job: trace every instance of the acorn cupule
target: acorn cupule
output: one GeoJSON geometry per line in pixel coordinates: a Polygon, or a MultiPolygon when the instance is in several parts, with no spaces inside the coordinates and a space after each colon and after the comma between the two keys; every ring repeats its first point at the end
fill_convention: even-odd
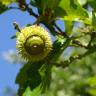
{"type": "Polygon", "coordinates": [[[31,25],[33,26],[26,27],[22,29],[21,28],[21,33],[19,34],[17,38],[16,45],[18,52],[18,53],[20,56],[28,61],[39,61],[43,59],[49,54],[52,49],[52,41],[48,32],[43,27],[36,25],[31,25]]]}

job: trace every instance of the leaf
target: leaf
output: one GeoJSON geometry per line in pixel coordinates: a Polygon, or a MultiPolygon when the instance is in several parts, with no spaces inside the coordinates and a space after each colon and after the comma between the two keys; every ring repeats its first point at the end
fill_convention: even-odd
{"type": "MultiPolygon", "coordinates": [[[[49,64],[46,64],[41,61],[42,62],[30,63],[29,62],[23,66],[23,69],[22,67],[18,75],[17,76],[16,80],[16,84],[19,84],[19,88],[18,93],[19,96],[23,96],[22,95],[24,92],[24,96],[26,96],[27,92],[29,94],[35,94],[36,91],[38,94],[39,94],[43,92],[47,92],[46,91],[49,87],[51,79],[51,67],[53,67],[49,64]],[[31,90],[31,92],[29,91],[31,90]],[[30,87],[30,90],[29,89],[30,87]]],[[[28,95],[31,96],[35,96],[33,95],[28,95]]],[[[34,95],[37,96],[39,95],[34,95]]]]}
{"type": "Polygon", "coordinates": [[[3,4],[2,3],[0,0],[0,14],[1,14],[9,9],[8,8],[8,7],[3,4]]]}
{"type": "Polygon", "coordinates": [[[36,7],[40,7],[43,8],[41,7],[45,8],[46,5],[47,8],[54,9],[58,6],[58,5],[61,0],[31,0],[30,4],[31,2],[31,6],[32,5],[36,7]]]}
{"type": "Polygon", "coordinates": [[[30,87],[27,87],[23,95],[24,96],[40,96],[41,92],[41,86],[40,85],[38,86],[32,91],[31,91],[30,87]]]}
{"type": "Polygon", "coordinates": [[[50,64],[43,64],[41,68],[40,67],[39,72],[41,76],[42,82],[41,81],[42,92],[45,93],[49,88],[51,80],[51,71],[52,65],[50,64]]]}
{"type": "Polygon", "coordinates": [[[88,3],[94,10],[96,13],[96,0],[88,0],[88,3]]]}
{"type": "Polygon", "coordinates": [[[33,6],[39,8],[37,7],[41,8],[40,7],[42,8],[42,4],[41,0],[30,0],[30,4],[33,6]]]}
{"type": "Polygon", "coordinates": [[[73,27],[73,23],[74,22],[65,20],[65,32],[67,32],[67,34],[71,34],[72,32],[73,27]]]}
{"type": "Polygon", "coordinates": [[[69,13],[70,9],[70,0],[61,0],[60,5],[59,3],[59,7],[60,7],[68,13],[69,13]]]}
{"type": "Polygon", "coordinates": [[[96,17],[94,12],[92,12],[92,25],[94,28],[95,30],[96,28],[96,17]]]}
{"type": "Polygon", "coordinates": [[[64,16],[65,13],[66,12],[59,7],[58,6],[61,0],[31,0],[30,3],[31,5],[37,7],[38,9],[39,14],[41,14],[42,12],[42,14],[46,13],[46,10],[49,10],[50,15],[52,10],[53,13],[54,12],[54,15],[55,17],[60,15],[61,17],[63,13],[64,16]],[[53,11],[53,10],[54,10],[54,11],[53,11]]]}
{"type": "Polygon", "coordinates": [[[92,77],[88,78],[88,82],[87,82],[90,86],[90,87],[88,91],[92,96],[96,96],[96,75],[95,75],[92,77]]]}
{"type": "Polygon", "coordinates": [[[40,86],[41,81],[41,77],[38,71],[41,66],[42,66],[41,63],[29,63],[29,62],[23,66],[23,69],[22,67],[18,75],[17,76],[16,80],[16,84],[19,84],[19,88],[18,93],[19,96],[23,96],[22,95],[25,91],[28,86],[32,89],[30,90],[32,90],[38,86],[39,84],[40,86]]]}
{"type": "Polygon", "coordinates": [[[12,3],[17,1],[15,0],[0,0],[1,3],[5,5],[11,4],[12,3]]]}
{"type": "Polygon", "coordinates": [[[96,76],[92,76],[94,77],[90,77],[88,80],[88,84],[91,86],[96,86],[96,76]]]}
{"type": "Polygon", "coordinates": [[[81,6],[85,5],[87,2],[87,0],[77,0],[81,6]]]}
{"type": "MultiPolygon", "coordinates": [[[[55,41],[53,45],[53,47],[54,51],[53,51],[51,56],[50,57],[51,60],[57,62],[63,51],[67,48],[70,43],[71,39],[69,38],[63,41],[65,42],[62,42],[62,38],[60,42],[58,42],[58,40],[55,41]]],[[[64,37],[63,38],[64,40],[64,37]]]]}
{"type": "Polygon", "coordinates": [[[54,12],[54,16],[57,17],[64,17],[64,15],[66,15],[65,9],[64,11],[61,7],[57,7],[54,12]]]}
{"type": "Polygon", "coordinates": [[[57,7],[61,0],[43,0],[41,1],[45,4],[43,5],[46,6],[49,8],[53,9],[53,10],[57,7]]]}
{"type": "Polygon", "coordinates": [[[92,95],[90,96],[96,96],[96,88],[92,88],[87,91],[92,95]]]}
{"type": "Polygon", "coordinates": [[[67,20],[74,21],[74,19],[80,18],[79,19],[83,19],[88,17],[88,14],[87,11],[76,0],[61,0],[61,2],[60,3],[59,6],[61,8],[66,11],[67,15],[63,16],[64,18],[63,19],[66,20],[66,18],[67,18],[67,20]],[[66,17],[65,16],[66,16],[66,17]],[[68,16],[68,17],[67,17],[68,16]]]}

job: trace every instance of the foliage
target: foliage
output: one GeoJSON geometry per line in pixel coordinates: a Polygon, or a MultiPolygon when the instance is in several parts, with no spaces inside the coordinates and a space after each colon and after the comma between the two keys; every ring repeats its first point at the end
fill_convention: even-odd
{"type": "MultiPolygon", "coordinates": [[[[16,83],[19,85],[18,96],[41,96],[39,95],[53,96],[96,96],[96,90],[95,86],[96,76],[94,76],[96,73],[95,69],[96,65],[95,66],[96,58],[96,22],[96,0],[44,0],[30,0],[30,4],[27,4],[26,0],[20,0],[12,1],[18,5],[18,8],[12,7],[8,7],[10,6],[8,5],[12,3],[10,0],[8,2],[0,1],[0,13],[3,13],[8,10],[13,9],[17,9],[25,12],[26,11],[31,15],[35,17],[36,19],[36,23],[25,25],[28,26],[36,24],[38,25],[42,24],[48,29],[51,34],[55,39],[53,43],[53,48],[49,55],[44,60],[36,62],[31,62],[29,61],[25,63],[18,74],[16,79],[16,83]],[[65,30],[60,27],[59,28],[59,23],[55,23],[58,21],[62,21],[64,23],[61,25],[65,26],[65,30]],[[33,12],[32,6],[36,7],[38,11],[38,15],[37,13],[33,12]]],[[[21,29],[17,23],[14,23],[14,28],[20,32],[21,29]]],[[[17,34],[19,35],[18,31],[11,39],[17,38],[17,34]]]]}

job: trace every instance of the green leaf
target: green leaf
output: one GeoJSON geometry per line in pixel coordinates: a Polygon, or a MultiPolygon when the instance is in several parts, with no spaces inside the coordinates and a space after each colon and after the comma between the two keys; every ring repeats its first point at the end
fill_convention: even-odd
{"type": "Polygon", "coordinates": [[[61,0],[31,0],[30,4],[31,2],[31,6],[32,5],[36,7],[40,7],[43,8],[41,7],[45,8],[46,7],[51,9],[55,9],[58,5],[61,0]]]}
{"type": "MultiPolygon", "coordinates": [[[[53,60],[57,60],[57,56],[58,58],[57,54],[60,50],[62,46],[61,41],[60,43],[57,39],[53,44],[53,50],[51,54],[53,55],[50,55],[49,59],[53,60]]],[[[59,53],[59,55],[60,55],[60,54],[59,53]]]]}
{"type": "Polygon", "coordinates": [[[0,14],[1,14],[9,9],[8,8],[8,7],[3,4],[2,3],[0,0],[0,14]]]}
{"type": "Polygon", "coordinates": [[[91,88],[91,90],[90,88],[88,92],[93,96],[96,96],[96,88],[94,89],[95,88],[91,88]]]}
{"type": "Polygon", "coordinates": [[[96,86],[96,76],[92,76],[94,77],[90,77],[88,80],[88,84],[91,86],[96,86]]]}
{"type": "MultiPolygon", "coordinates": [[[[52,54],[52,56],[50,56],[52,61],[53,61],[57,62],[59,58],[65,49],[69,46],[71,39],[69,38],[67,39],[63,41],[62,42],[62,38],[60,42],[58,42],[58,40],[55,41],[53,45],[54,50],[52,54]]],[[[64,40],[64,37],[63,38],[64,40]]]]}
{"type": "Polygon", "coordinates": [[[27,87],[23,95],[24,96],[40,96],[41,92],[41,86],[40,85],[38,86],[32,91],[31,91],[30,87],[27,87]]]}
{"type": "Polygon", "coordinates": [[[85,5],[87,2],[87,0],[77,0],[81,6],[85,5]]]}
{"type": "Polygon", "coordinates": [[[1,3],[5,5],[11,4],[12,3],[17,1],[15,0],[0,0],[1,3]]]}
{"type": "Polygon", "coordinates": [[[51,71],[52,65],[50,64],[43,64],[41,68],[40,67],[39,72],[41,76],[42,82],[41,81],[42,92],[45,93],[49,88],[51,81],[51,71]]]}
{"type": "Polygon", "coordinates": [[[54,12],[54,16],[57,17],[64,17],[66,14],[65,9],[64,11],[61,7],[57,7],[54,12]]]}
{"type": "Polygon", "coordinates": [[[74,22],[65,20],[65,32],[67,32],[67,34],[71,34],[72,32],[73,27],[73,23],[74,22]]]}
{"type": "Polygon", "coordinates": [[[39,93],[36,95],[35,96],[39,96],[37,95],[41,93],[43,92],[47,92],[46,91],[49,87],[51,79],[51,67],[53,67],[49,64],[46,64],[41,61],[42,62],[30,63],[29,62],[22,67],[24,68],[21,68],[21,69],[18,75],[17,74],[16,83],[19,84],[19,88],[18,93],[19,96],[23,96],[22,95],[24,92],[24,96],[26,96],[27,93],[30,94],[32,95],[28,95],[30,96],[34,96],[34,95],[31,94],[33,94],[37,93],[35,92],[39,93]],[[29,89],[30,87],[30,91],[29,89]]]}
{"type": "Polygon", "coordinates": [[[39,8],[41,7],[42,9],[42,5],[43,5],[41,1],[42,0],[30,0],[30,4],[33,6],[38,7],[36,8],[40,7],[39,8]]]}
{"type": "Polygon", "coordinates": [[[61,0],[42,0],[42,1],[46,7],[47,6],[48,8],[55,9],[57,7],[61,0]]]}
{"type": "Polygon", "coordinates": [[[28,86],[32,89],[30,90],[32,90],[38,86],[39,84],[40,86],[41,81],[41,77],[38,71],[39,69],[42,65],[41,63],[29,63],[29,62],[22,67],[24,68],[21,68],[21,69],[18,75],[17,74],[16,83],[19,84],[19,88],[18,93],[19,96],[23,96],[22,95],[25,91],[28,86]]]}
{"type": "Polygon", "coordinates": [[[96,0],[88,0],[88,3],[94,10],[96,13],[96,0]]]}
{"type": "Polygon", "coordinates": [[[60,1],[59,7],[60,7],[68,13],[70,12],[70,0],[61,0],[61,3],[60,1]]]}
{"type": "Polygon", "coordinates": [[[78,19],[83,19],[88,17],[88,14],[86,10],[75,0],[61,0],[60,5],[59,3],[59,7],[66,11],[67,15],[63,16],[64,18],[62,19],[66,20],[66,19],[70,21],[74,21],[74,19],[80,18],[78,19]]]}
{"type": "Polygon", "coordinates": [[[92,25],[94,28],[95,30],[96,28],[96,17],[94,12],[92,12],[92,25]]]}

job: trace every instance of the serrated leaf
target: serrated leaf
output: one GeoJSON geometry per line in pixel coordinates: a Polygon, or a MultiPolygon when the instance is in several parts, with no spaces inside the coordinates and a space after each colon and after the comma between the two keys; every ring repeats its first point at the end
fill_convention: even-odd
{"type": "Polygon", "coordinates": [[[23,96],[22,95],[24,92],[24,96],[26,96],[27,92],[29,94],[31,94],[31,95],[28,96],[39,96],[37,95],[33,95],[32,94],[36,94],[35,93],[37,90],[40,94],[42,92],[46,92],[46,91],[48,88],[50,84],[51,78],[51,68],[52,66],[48,64],[46,64],[41,61],[42,62],[30,63],[29,62],[22,67],[24,68],[21,68],[21,69],[18,75],[17,74],[16,83],[19,84],[19,88],[18,93],[19,96],[23,96]],[[30,93],[29,89],[26,88],[29,87],[31,91],[30,93]],[[39,88],[40,85],[40,90],[39,88]]]}
{"type": "Polygon", "coordinates": [[[41,81],[41,77],[38,71],[41,66],[41,64],[39,63],[29,63],[29,62],[22,67],[24,68],[21,68],[21,69],[18,75],[17,74],[16,83],[19,84],[19,88],[18,93],[19,96],[23,96],[22,95],[25,91],[28,86],[32,89],[30,90],[32,90],[38,86],[39,84],[40,86],[41,81]]]}
{"type": "Polygon", "coordinates": [[[31,91],[30,87],[27,87],[23,95],[24,96],[40,96],[41,92],[42,92],[41,87],[40,85],[38,86],[32,91],[31,91]]]}
{"type": "Polygon", "coordinates": [[[68,19],[66,20],[74,21],[74,19],[80,18],[78,19],[83,19],[88,17],[87,11],[75,0],[61,0],[60,5],[59,3],[59,7],[60,7],[64,10],[66,11],[67,15],[63,16],[64,18],[62,19],[68,19]],[[71,18],[70,19],[70,17],[71,17],[71,18]]]}

